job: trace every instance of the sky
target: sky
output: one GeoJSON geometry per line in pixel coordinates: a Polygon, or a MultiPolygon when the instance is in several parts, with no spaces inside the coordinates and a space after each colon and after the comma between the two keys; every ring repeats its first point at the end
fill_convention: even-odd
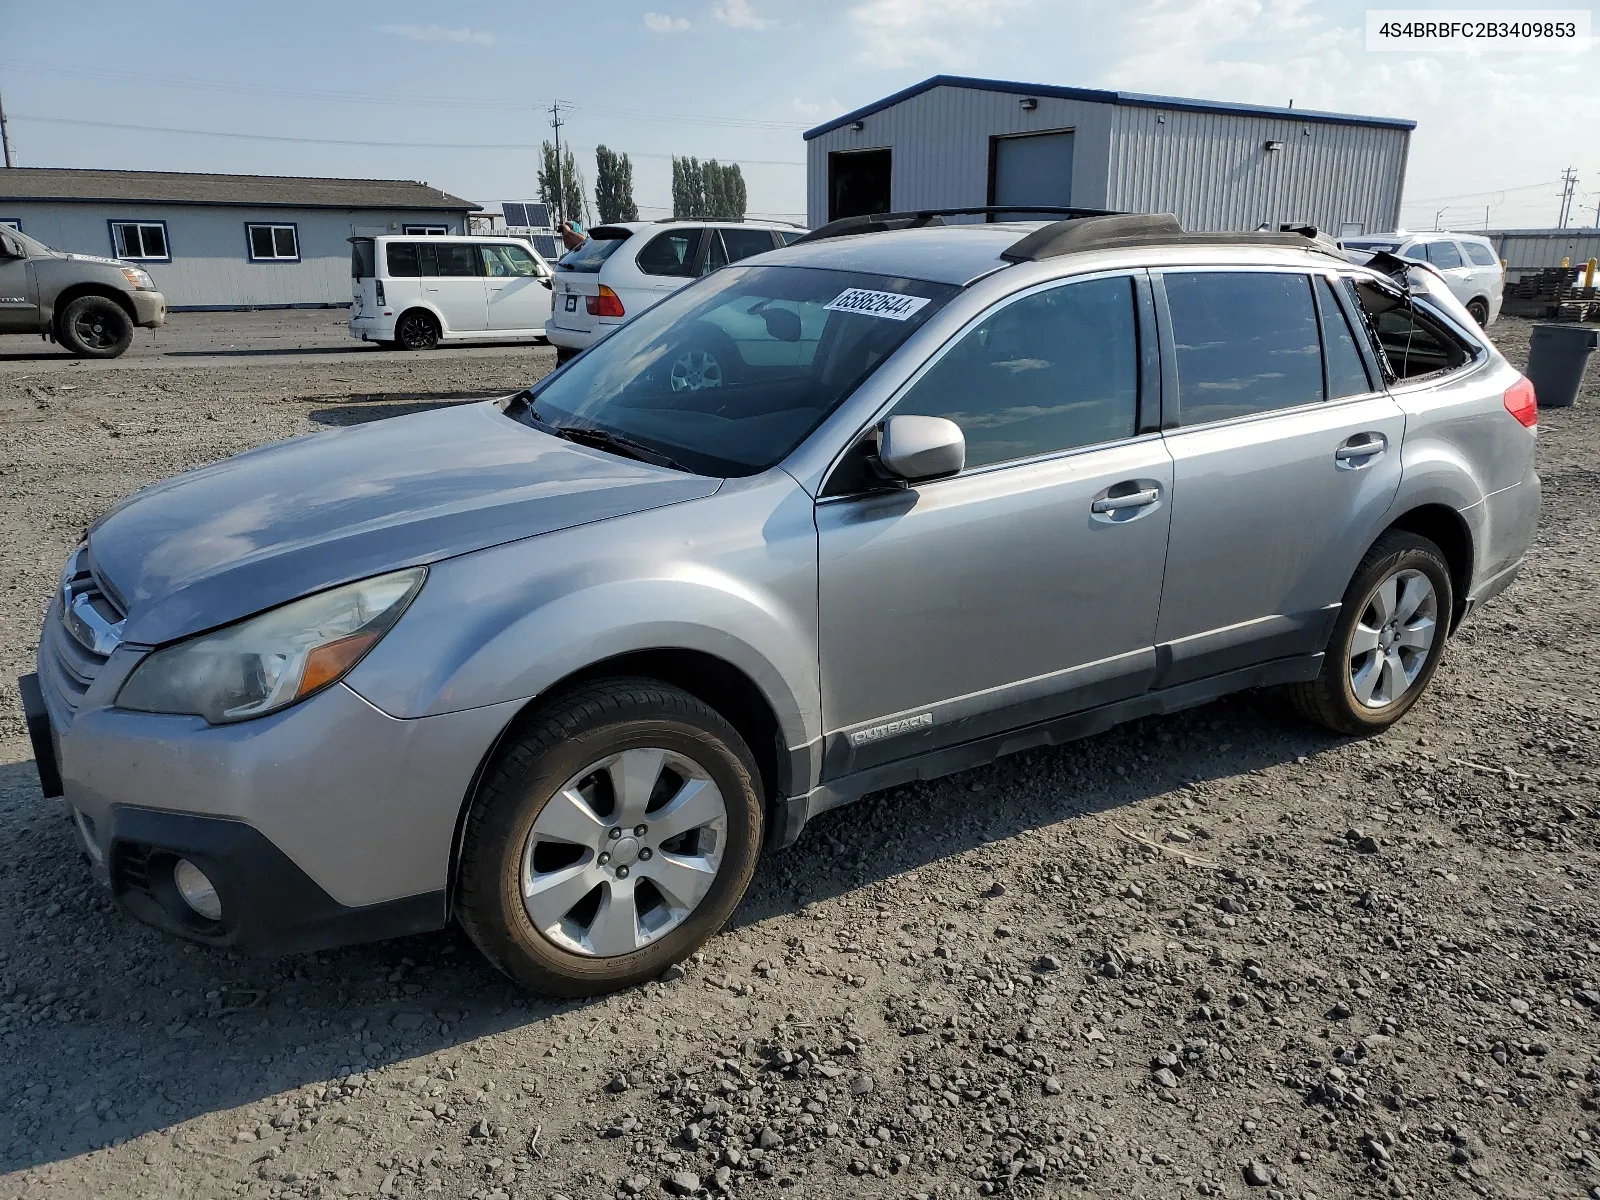
{"type": "MultiPolygon", "coordinates": [[[[142,4],[0,0],[0,85],[17,165],[414,178],[488,205],[534,196],[538,143],[551,136],[549,106],[563,100],[563,131],[592,190],[595,144],[630,153],[642,216],[669,216],[672,154],[740,162],[752,214],[804,221],[804,129],[939,72],[1416,119],[1401,221],[1410,228],[1554,225],[1564,167],[1576,168],[1581,221],[1593,225],[1600,188],[1600,49],[1563,55],[1493,52],[1408,55],[1365,50],[1364,5],[1348,0],[712,0],[653,0],[600,5],[498,0],[451,6],[390,0],[381,5],[278,0],[270,7],[162,0],[142,4]]],[[[1463,4],[1409,0],[1411,9],[1463,4]]]]}

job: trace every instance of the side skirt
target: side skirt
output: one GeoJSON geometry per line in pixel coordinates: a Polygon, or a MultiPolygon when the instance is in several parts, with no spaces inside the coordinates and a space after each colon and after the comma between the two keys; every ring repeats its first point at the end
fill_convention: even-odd
{"type": "Polygon", "coordinates": [[[1061,744],[1089,736],[1130,720],[1188,709],[1241,690],[1314,680],[1321,671],[1324,656],[1321,652],[1266,662],[1168,688],[1151,691],[1135,697],[863,770],[820,785],[802,796],[788,798],[778,805],[771,844],[778,847],[794,844],[811,818],[874,792],[916,780],[929,780],[981,766],[1007,755],[1040,746],[1061,744]]]}

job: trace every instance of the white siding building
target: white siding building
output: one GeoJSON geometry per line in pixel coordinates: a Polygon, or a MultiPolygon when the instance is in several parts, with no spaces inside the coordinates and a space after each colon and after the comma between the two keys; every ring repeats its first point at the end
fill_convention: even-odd
{"type": "Polygon", "coordinates": [[[808,224],[866,213],[980,205],[1030,204],[1141,212],[1172,212],[1190,230],[1241,230],[1286,223],[1313,224],[1335,236],[1386,231],[1397,225],[1413,121],[950,76],[937,76],[807,131],[808,224]]]}
{"type": "Polygon", "coordinates": [[[149,271],[173,310],[342,305],[350,303],[350,236],[411,232],[464,233],[474,203],[415,181],[248,176],[134,171],[0,168],[0,223],[12,225],[54,249],[133,260],[149,271]]]}

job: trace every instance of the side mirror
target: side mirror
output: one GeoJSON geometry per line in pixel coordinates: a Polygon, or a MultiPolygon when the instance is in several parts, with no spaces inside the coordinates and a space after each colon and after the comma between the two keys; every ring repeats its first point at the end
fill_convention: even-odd
{"type": "Polygon", "coordinates": [[[27,256],[19,242],[4,231],[0,231],[0,256],[11,258],[20,258],[27,256]]]}
{"type": "Polygon", "coordinates": [[[764,320],[768,335],[776,340],[789,343],[799,342],[802,335],[802,327],[799,315],[791,309],[765,307],[761,314],[764,320]]]}
{"type": "Polygon", "coordinates": [[[957,474],[963,469],[965,462],[965,440],[960,427],[946,418],[916,415],[890,416],[884,424],[878,457],[880,466],[891,475],[908,483],[924,482],[957,474]]]}

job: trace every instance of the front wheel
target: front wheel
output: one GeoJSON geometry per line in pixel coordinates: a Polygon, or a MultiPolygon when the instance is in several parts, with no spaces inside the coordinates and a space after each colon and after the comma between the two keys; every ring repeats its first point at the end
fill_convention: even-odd
{"type": "Polygon", "coordinates": [[[57,340],[78,357],[105,359],[118,357],[131,346],[135,326],[126,311],[116,302],[104,296],[90,295],[79,297],[68,304],[58,318],[57,340]]]}
{"type": "Polygon", "coordinates": [[[492,963],[531,991],[566,996],[592,995],[644,982],[694,951],[726,922],[749,885],[761,844],[763,816],[757,769],[743,740],[721,715],[688,693],[649,679],[627,678],[586,685],[555,702],[506,748],[487,778],[464,833],[457,900],[458,920],[492,963]]]}
{"type": "Polygon", "coordinates": [[[1334,731],[1354,735],[1378,732],[1395,723],[1417,702],[1438,667],[1450,626],[1454,600],[1450,570],[1436,544],[1424,538],[1399,530],[1384,534],[1364,557],[1346,593],[1319,677],[1310,683],[1293,685],[1289,695],[1301,715],[1334,731]]]}

